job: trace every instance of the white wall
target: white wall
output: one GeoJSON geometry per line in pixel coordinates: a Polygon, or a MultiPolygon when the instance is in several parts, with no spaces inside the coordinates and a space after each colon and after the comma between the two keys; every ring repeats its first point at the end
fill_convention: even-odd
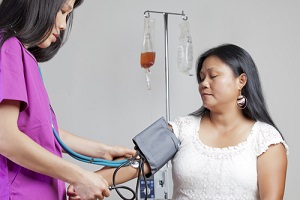
{"type": "MultiPolygon", "coordinates": [[[[163,14],[150,14],[156,21],[156,63],[151,69],[152,90],[150,94],[146,88],[144,72],[139,65],[143,30],[144,11],[151,10],[169,12],[179,12],[183,10],[189,17],[193,41],[195,58],[205,50],[222,43],[234,43],[246,49],[253,57],[259,69],[264,90],[271,114],[284,135],[290,147],[289,163],[285,199],[291,200],[300,198],[300,177],[299,172],[300,164],[297,155],[299,140],[298,126],[300,109],[298,100],[300,91],[295,87],[300,84],[299,77],[300,73],[298,60],[300,52],[300,3],[296,0],[254,0],[250,1],[240,0],[189,0],[185,1],[175,0],[114,0],[106,1],[86,0],[82,6],[75,11],[75,18],[71,35],[68,42],[54,59],[41,65],[49,95],[59,120],[61,127],[82,136],[109,144],[133,147],[132,138],[160,116],[165,116],[164,48],[163,14]]],[[[197,91],[196,77],[188,77],[179,72],[176,65],[176,54],[179,31],[178,25],[182,20],[180,16],[170,16],[169,21],[170,100],[171,104],[171,119],[177,116],[183,116],[197,109],[202,103],[197,91]]],[[[78,163],[84,167],[94,170],[99,167],[78,163]]],[[[113,191],[111,199],[119,199],[113,191]]]]}

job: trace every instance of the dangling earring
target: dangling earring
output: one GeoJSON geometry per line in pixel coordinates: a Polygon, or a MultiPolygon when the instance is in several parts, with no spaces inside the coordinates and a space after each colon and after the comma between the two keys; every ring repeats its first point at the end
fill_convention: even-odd
{"type": "Polygon", "coordinates": [[[247,104],[247,98],[241,94],[241,91],[240,94],[237,99],[237,106],[239,109],[243,109],[246,108],[247,104]]]}

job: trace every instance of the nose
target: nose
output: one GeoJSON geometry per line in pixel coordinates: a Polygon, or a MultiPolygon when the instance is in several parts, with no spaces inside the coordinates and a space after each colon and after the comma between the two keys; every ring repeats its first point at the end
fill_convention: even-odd
{"type": "Polygon", "coordinates": [[[199,85],[199,89],[203,89],[208,88],[209,85],[207,79],[206,78],[200,82],[199,85]]]}
{"type": "Polygon", "coordinates": [[[62,31],[60,30],[65,30],[66,28],[66,21],[65,20],[61,20],[61,21],[58,26],[59,30],[62,31]]]}
{"type": "Polygon", "coordinates": [[[62,15],[59,13],[56,18],[56,27],[58,30],[56,31],[61,31],[66,29],[67,24],[66,23],[66,16],[62,15]]]}

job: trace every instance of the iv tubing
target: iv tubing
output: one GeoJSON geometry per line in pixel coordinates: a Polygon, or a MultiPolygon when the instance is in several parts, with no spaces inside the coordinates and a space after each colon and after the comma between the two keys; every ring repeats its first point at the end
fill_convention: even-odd
{"type": "Polygon", "coordinates": [[[147,89],[150,90],[151,90],[151,85],[149,75],[147,75],[151,72],[147,71],[150,69],[145,69],[146,81],[147,85],[147,89]]]}

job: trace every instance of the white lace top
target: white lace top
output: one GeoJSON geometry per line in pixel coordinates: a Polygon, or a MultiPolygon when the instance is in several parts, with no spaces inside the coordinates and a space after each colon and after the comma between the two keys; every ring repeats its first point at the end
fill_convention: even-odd
{"type": "Polygon", "coordinates": [[[255,123],[246,141],[241,143],[236,146],[232,146],[224,148],[212,148],[202,143],[199,138],[198,133],[200,126],[201,117],[187,116],[186,117],[176,118],[171,124],[173,128],[174,132],[181,142],[180,149],[172,160],[172,173],[174,186],[173,189],[173,200],[259,200],[257,177],[257,157],[266,151],[271,144],[283,143],[288,155],[288,146],[274,127],[259,121],[255,123]]]}

